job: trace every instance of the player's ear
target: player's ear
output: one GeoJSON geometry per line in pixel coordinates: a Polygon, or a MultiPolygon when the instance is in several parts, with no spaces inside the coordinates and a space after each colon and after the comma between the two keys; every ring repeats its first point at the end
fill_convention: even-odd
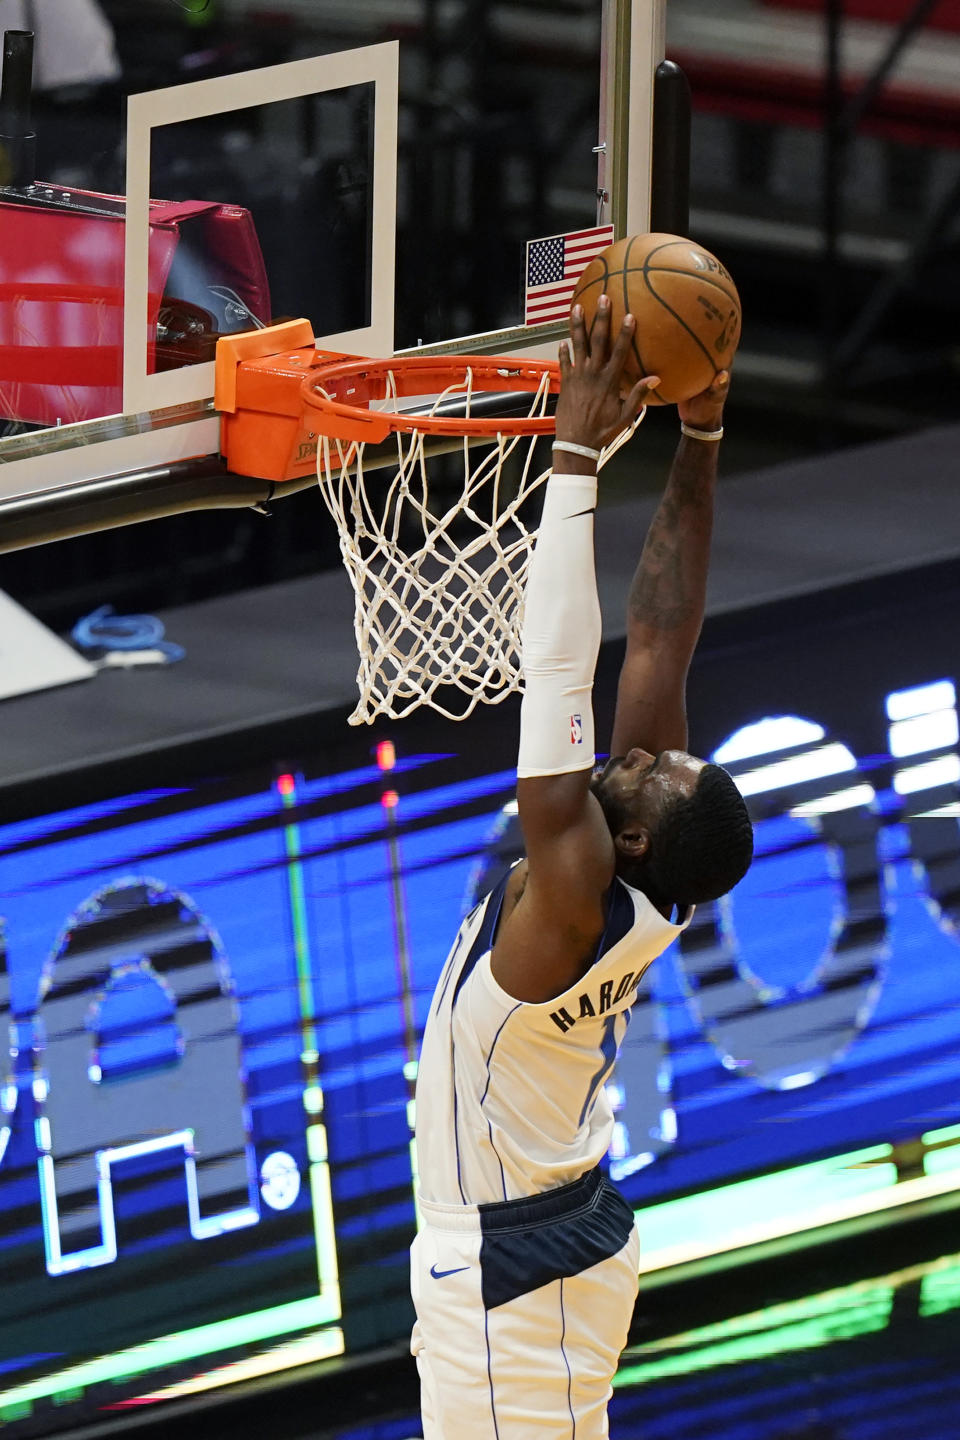
{"type": "Polygon", "coordinates": [[[617,850],[627,859],[638,860],[646,856],[649,850],[651,839],[650,831],[642,826],[629,824],[616,835],[614,843],[617,850]]]}

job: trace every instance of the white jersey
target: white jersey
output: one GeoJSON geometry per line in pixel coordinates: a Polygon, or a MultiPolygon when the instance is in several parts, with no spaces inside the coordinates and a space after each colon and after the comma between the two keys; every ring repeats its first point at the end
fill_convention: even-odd
{"type": "Polygon", "coordinates": [[[509,875],[465,917],[438,982],[424,1034],[416,1091],[416,1133],[420,1194],[426,1202],[443,1205],[484,1205],[539,1194],[576,1181],[599,1163],[609,1147],[615,1118],[604,1087],[626,1032],[637,986],[651,963],[689,923],[692,909],[679,926],[665,919],[645,895],[616,878],[608,903],[608,919],[595,961],[579,981],[554,999],[538,1004],[517,1001],[502,989],[491,973],[490,956],[509,875]]]}

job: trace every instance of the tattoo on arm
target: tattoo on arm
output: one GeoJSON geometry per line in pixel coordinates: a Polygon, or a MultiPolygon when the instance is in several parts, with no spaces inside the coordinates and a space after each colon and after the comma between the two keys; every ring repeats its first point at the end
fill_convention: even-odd
{"type": "Polygon", "coordinates": [[[686,440],[681,442],[663,497],[649,530],[628,598],[628,618],[631,626],[663,632],[673,632],[692,626],[698,634],[703,614],[712,523],[714,481],[716,474],[716,446],[686,440]]]}

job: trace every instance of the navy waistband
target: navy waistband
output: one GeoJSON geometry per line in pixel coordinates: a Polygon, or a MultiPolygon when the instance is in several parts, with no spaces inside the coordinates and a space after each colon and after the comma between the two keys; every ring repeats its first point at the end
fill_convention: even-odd
{"type": "Polygon", "coordinates": [[[532,1196],[505,1201],[481,1204],[477,1207],[481,1218],[481,1228],[485,1234],[503,1230],[549,1223],[589,1207],[603,1184],[603,1177],[600,1169],[593,1169],[579,1179],[561,1187],[532,1196]]]}

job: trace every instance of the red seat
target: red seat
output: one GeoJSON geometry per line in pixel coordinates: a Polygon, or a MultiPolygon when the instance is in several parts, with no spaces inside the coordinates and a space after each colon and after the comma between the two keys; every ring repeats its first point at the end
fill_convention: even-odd
{"type": "MultiPolygon", "coordinates": [[[[814,68],[712,57],[708,53],[672,47],[668,55],[682,67],[690,81],[695,109],[727,115],[735,119],[761,125],[822,128],[824,119],[823,73],[814,68]]],[[[958,96],[889,85],[877,97],[858,126],[859,133],[899,144],[941,147],[960,147],[960,109],[958,96]]],[[[848,99],[860,91],[863,80],[845,81],[842,88],[848,99]]]]}
{"type": "MultiPolygon", "coordinates": [[[[846,0],[845,13],[848,18],[896,24],[903,21],[914,10],[915,0],[846,0]]],[[[925,23],[927,27],[960,31],[960,0],[940,0],[925,23]]],[[[826,0],[760,0],[761,4],[782,9],[824,11],[826,0]]]]}

